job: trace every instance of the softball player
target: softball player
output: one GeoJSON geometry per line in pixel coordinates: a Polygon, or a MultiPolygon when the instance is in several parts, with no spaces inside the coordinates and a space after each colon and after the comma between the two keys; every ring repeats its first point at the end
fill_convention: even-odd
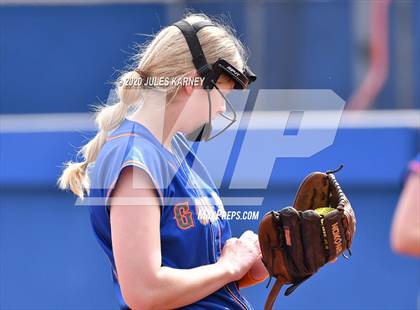
{"type": "Polygon", "coordinates": [[[411,161],[408,167],[408,171],[403,189],[399,199],[397,207],[395,212],[391,229],[391,247],[396,253],[418,257],[420,257],[420,202],[419,198],[420,178],[420,153],[418,153],[415,159],[411,161]]]}
{"type": "Polygon", "coordinates": [[[89,203],[92,226],[97,239],[110,261],[115,289],[121,309],[153,309],[174,308],[197,309],[252,309],[251,304],[240,294],[240,287],[257,283],[266,277],[267,273],[262,264],[257,234],[247,230],[238,238],[232,238],[229,223],[219,215],[224,211],[217,189],[206,169],[186,141],[208,141],[222,132],[235,121],[236,115],[225,94],[231,90],[245,88],[256,78],[246,66],[244,48],[228,29],[200,14],[192,14],[181,21],[160,31],[150,43],[139,52],[137,67],[121,76],[117,83],[119,100],[116,104],[103,107],[99,110],[96,120],[99,130],[96,136],[80,150],[85,160],[80,163],[68,163],[58,183],[62,189],[69,188],[82,199],[86,192],[93,203],[89,203]],[[129,79],[146,79],[150,77],[164,77],[177,78],[186,76],[203,78],[202,86],[168,84],[165,89],[167,97],[163,105],[159,105],[162,93],[154,90],[152,86],[134,87],[129,79]],[[210,123],[217,117],[225,117],[230,123],[221,131],[214,134],[210,123]]]}

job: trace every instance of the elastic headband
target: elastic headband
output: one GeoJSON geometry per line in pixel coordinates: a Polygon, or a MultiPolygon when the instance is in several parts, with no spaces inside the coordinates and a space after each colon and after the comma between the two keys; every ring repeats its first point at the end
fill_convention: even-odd
{"type": "Polygon", "coordinates": [[[223,73],[229,76],[235,83],[235,89],[242,89],[247,88],[250,83],[255,81],[257,77],[249,68],[245,68],[243,73],[240,71],[224,59],[220,58],[212,65],[208,64],[203,51],[201,45],[197,36],[197,32],[204,27],[211,26],[218,27],[209,21],[200,21],[193,24],[188,23],[186,20],[182,20],[175,23],[174,25],[180,29],[186,41],[192,55],[192,61],[200,76],[204,77],[203,88],[206,89],[212,89],[220,76],[223,73]]]}

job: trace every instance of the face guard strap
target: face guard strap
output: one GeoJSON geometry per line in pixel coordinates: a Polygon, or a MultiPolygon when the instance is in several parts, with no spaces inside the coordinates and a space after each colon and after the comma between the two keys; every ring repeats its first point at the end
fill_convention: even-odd
{"type": "Polygon", "coordinates": [[[236,120],[236,113],[232,105],[219,89],[216,85],[216,83],[222,73],[223,73],[230,77],[235,83],[235,89],[242,89],[247,88],[250,83],[256,80],[256,76],[249,68],[245,68],[244,72],[239,71],[225,60],[221,58],[212,65],[209,65],[206,59],[200,43],[196,34],[201,29],[208,26],[216,26],[209,21],[202,21],[195,23],[192,25],[185,20],[181,20],[174,24],[174,26],[178,27],[181,31],[186,40],[188,46],[192,55],[192,61],[200,76],[204,78],[203,87],[207,92],[209,108],[209,121],[186,137],[191,141],[209,141],[222,133],[230,127],[236,120]],[[211,104],[210,89],[216,88],[219,93],[224,99],[226,103],[226,107],[230,109],[233,113],[233,118],[231,118],[226,115],[222,114],[222,116],[230,121],[228,125],[218,133],[211,137],[210,136],[212,130],[211,119],[211,104]]]}
{"type": "Polygon", "coordinates": [[[185,20],[181,20],[174,24],[174,26],[178,27],[181,31],[185,38],[191,52],[193,59],[192,58],[193,63],[199,74],[202,77],[212,69],[207,62],[203,51],[200,43],[196,34],[201,28],[208,26],[213,26],[212,22],[203,21],[199,23],[192,25],[185,20]]]}

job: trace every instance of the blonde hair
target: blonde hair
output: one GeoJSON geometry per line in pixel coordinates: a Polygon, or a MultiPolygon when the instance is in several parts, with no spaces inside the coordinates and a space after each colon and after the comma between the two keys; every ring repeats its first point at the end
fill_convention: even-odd
{"type": "MultiPolygon", "coordinates": [[[[78,153],[84,160],[80,162],[67,162],[62,174],[58,180],[59,188],[64,190],[69,189],[83,200],[85,193],[89,193],[90,187],[89,177],[86,172],[89,165],[95,161],[102,147],[107,140],[109,133],[119,126],[132,108],[136,108],[142,97],[142,88],[127,81],[141,78],[143,73],[148,76],[159,77],[180,78],[196,70],[192,62],[192,56],[184,37],[180,30],[172,25],[164,28],[154,36],[152,40],[140,47],[139,51],[134,57],[135,68],[120,75],[115,84],[119,100],[114,104],[97,107],[95,122],[98,129],[96,136],[80,149],[78,153]]],[[[246,58],[245,49],[232,30],[221,22],[211,20],[216,27],[204,27],[197,34],[204,53],[208,63],[214,63],[218,58],[223,58],[240,70],[243,70],[246,64],[246,58]]],[[[203,14],[189,14],[185,18],[190,24],[211,19],[203,14]]],[[[181,86],[168,85],[165,90],[170,98],[174,98],[181,86]]]]}

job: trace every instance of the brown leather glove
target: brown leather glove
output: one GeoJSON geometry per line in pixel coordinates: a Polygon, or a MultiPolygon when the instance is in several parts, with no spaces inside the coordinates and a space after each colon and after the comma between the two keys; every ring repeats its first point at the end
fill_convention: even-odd
{"type": "Polygon", "coordinates": [[[292,284],[285,292],[286,297],[290,294],[304,281],[318,271],[320,267],[342,254],[347,258],[344,254],[345,249],[351,254],[350,249],[356,228],[356,219],[350,203],[341,189],[333,173],[341,169],[341,167],[335,171],[310,173],[301,184],[296,195],[293,207],[288,207],[281,210],[268,212],[263,218],[259,227],[259,240],[264,263],[271,276],[277,279],[267,299],[264,309],[271,309],[283,284],[292,284]]]}

